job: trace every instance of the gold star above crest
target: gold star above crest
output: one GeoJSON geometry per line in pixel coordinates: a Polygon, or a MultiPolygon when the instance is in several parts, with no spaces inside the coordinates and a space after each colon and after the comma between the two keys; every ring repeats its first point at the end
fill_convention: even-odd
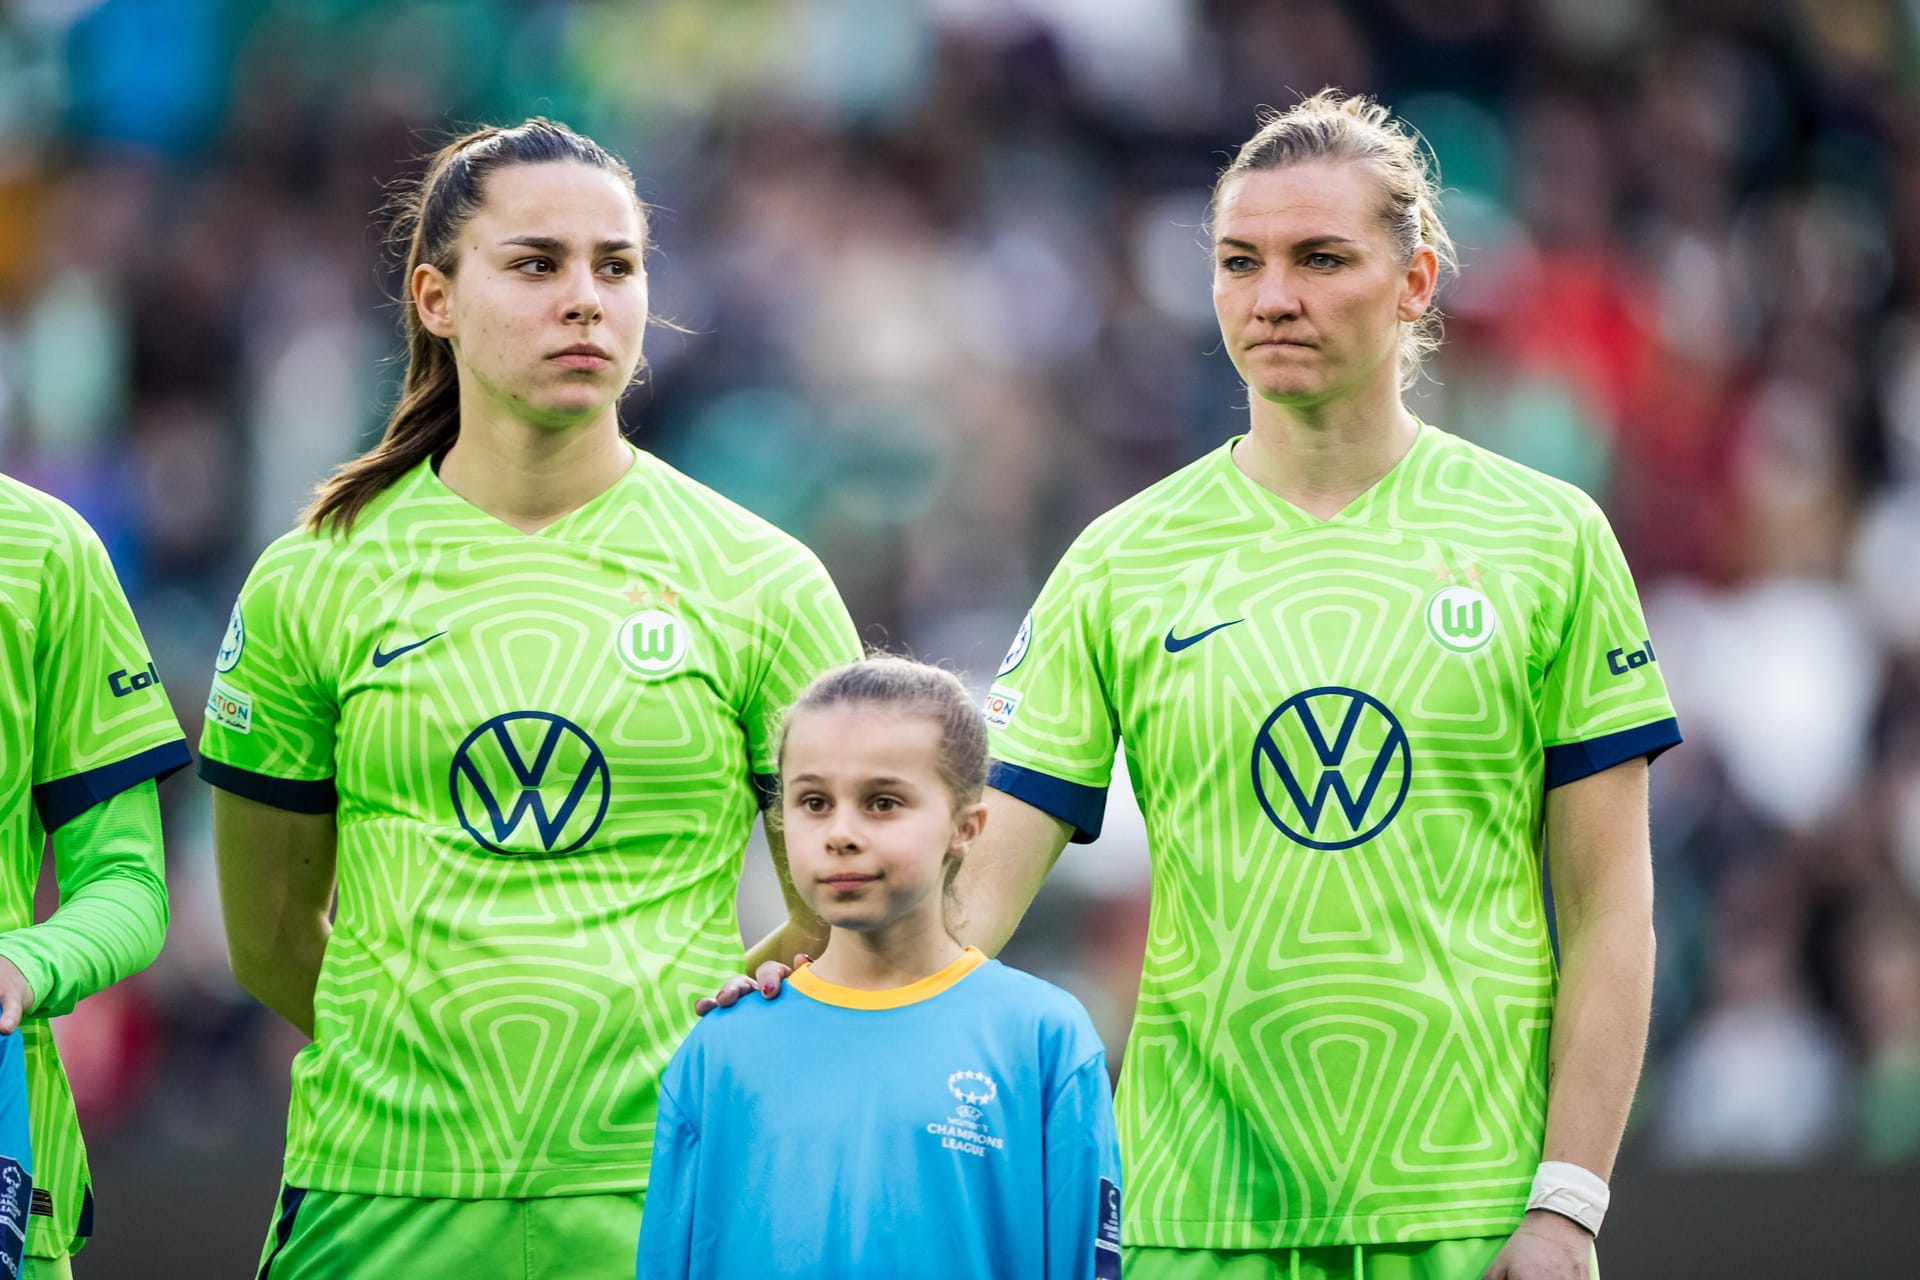
{"type": "Polygon", "coordinates": [[[1463,575],[1469,584],[1475,588],[1479,588],[1482,584],[1484,575],[1477,565],[1469,564],[1463,575]]]}
{"type": "Polygon", "coordinates": [[[1443,564],[1432,567],[1432,571],[1437,581],[1442,582],[1451,582],[1453,575],[1451,570],[1443,564]]]}
{"type": "Polygon", "coordinates": [[[620,594],[632,604],[641,605],[651,603],[656,607],[671,609],[676,606],[681,594],[672,588],[663,586],[654,591],[635,584],[620,594]]]}

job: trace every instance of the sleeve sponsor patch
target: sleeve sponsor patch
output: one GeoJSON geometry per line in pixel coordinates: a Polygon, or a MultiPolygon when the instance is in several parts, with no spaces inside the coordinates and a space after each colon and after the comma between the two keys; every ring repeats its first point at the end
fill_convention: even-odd
{"type": "Polygon", "coordinates": [[[205,710],[205,718],[242,734],[251,733],[251,696],[228,685],[217,676],[213,679],[205,710]]]}
{"type": "Polygon", "coordinates": [[[983,715],[985,722],[990,728],[1003,730],[1009,727],[1020,705],[1021,695],[1011,690],[995,687],[987,695],[983,705],[983,715]]]}
{"type": "Polygon", "coordinates": [[[33,1188],[31,1178],[18,1160],[7,1156],[0,1156],[0,1276],[13,1280],[20,1275],[30,1207],[42,1192],[33,1188]]]}
{"type": "Polygon", "coordinates": [[[1094,1250],[1094,1280],[1120,1280],[1122,1272],[1121,1233],[1121,1195],[1118,1184],[1104,1177],[1100,1180],[1099,1215],[1094,1250]]]}
{"type": "Polygon", "coordinates": [[[116,698],[123,698],[137,692],[158,686],[161,682],[155,663],[150,659],[143,670],[130,667],[123,667],[110,672],[108,679],[109,692],[116,698]]]}

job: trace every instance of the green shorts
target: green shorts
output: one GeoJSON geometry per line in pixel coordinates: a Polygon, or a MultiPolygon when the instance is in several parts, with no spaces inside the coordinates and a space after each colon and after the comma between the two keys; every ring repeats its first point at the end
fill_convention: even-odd
{"type": "MultiPolygon", "coordinates": [[[[1506,1236],[1421,1242],[1407,1245],[1346,1245],[1314,1248],[1238,1251],[1220,1251],[1138,1247],[1124,1249],[1125,1280],[1478,1280],[1506,1242],[1506,1236]]],[[[1597,1258],[1592,1269],[1593,1280],[1599,1280],[1597,1258]]]]}
{"type": "Polygon", "coordinates": [[[23,1260],[20,1280],[72,1280],[71,1261],[69,1257],[49,1258],[32,1255],[26,1255],[23,1260]]]}
{"type": "Polygon", "coordinates": [[[479,1200],[370,1196],[285,1187],[261,1257],[256,1280],[349,1280],[406,1277],[410,1280],[563,1280],[586,1276],[632,1276],[635,1267],[643,1197],[641,1193],[479,1200]]]}

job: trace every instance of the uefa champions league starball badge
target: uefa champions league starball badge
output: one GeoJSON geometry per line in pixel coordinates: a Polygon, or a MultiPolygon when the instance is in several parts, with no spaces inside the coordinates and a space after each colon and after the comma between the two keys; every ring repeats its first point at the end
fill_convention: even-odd
{"type": "Polygon", "coordinates": [[[237,599],[232,609],[227,630],[216,656],[215,670],[222,673],[230,671],[240,661],[245,641],[245,627],[240,603],[237,599]]]}

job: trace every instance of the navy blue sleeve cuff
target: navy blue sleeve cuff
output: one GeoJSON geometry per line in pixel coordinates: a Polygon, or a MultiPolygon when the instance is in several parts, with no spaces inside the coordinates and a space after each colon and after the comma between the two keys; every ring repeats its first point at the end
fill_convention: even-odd
{"type": "Polygon", "coordinates": [[[1605,770],[1623,762],[1643,756],[1650,761],[1682,741],[1677,719],[1667,719],[1580,742],[1548,747],[1545,752],[1545,787],[1552,789],[1605,770]]]}
{"type": "Polygon", "coordinates": [[[193,759],[184,739],[177,739],[106,765],[37,785],[32,788],[34,802],[46,831],[50,833],[88,809],[150,779],[161,780],[191,763],[193,759]]]}
{"type": "Polygon", "coordinates": [[[773,808],[778,801],[778,779],[776,775],[756,773],[751,773],[751,781],[759,807],[764,812],[773,808]]]}
{"type": "Polygon", "coordinates": [[[1074,827],[1072,843],[1090,843],[1098,838],[1103,822],[1107,789],[1069,782],[1044,773],[994,760],[990,766],[988,785],[1025,802],[1074,827]]]}
{"type": "Polygon", "coordinates": [[[297,780],[271,777],[202,756],[198,769],[199,776],[212,786],[269,806],[293,812],[318,815],[335,813],[337,805],[337,795],[333,779],[297,780]]]}

